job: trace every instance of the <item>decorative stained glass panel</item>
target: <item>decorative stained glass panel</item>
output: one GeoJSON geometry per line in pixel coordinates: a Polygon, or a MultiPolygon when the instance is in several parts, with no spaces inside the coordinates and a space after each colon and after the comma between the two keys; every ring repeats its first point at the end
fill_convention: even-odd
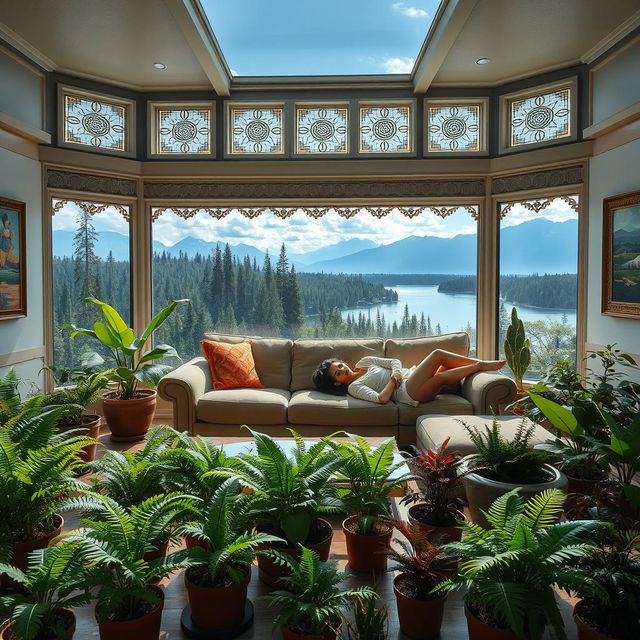
{"type": "Polygon", "coordinates": [[[296,107],[297,143],[296,147],[297,153],[346,153],[348,149],[348,107],[296,107]]]}
{"type": "Polygon", "coordinates": [[[206,108],[194,108],[190,109],[157,109],[157,152],[161,154],[210,154],[212,134],[211,129],[211,110],[206,108]]]}
{"type": "Polygon", "coordinates": [[[283,109],[270,107],[231,107],[230,111],[231,133],[230,153],[235,154],[272,154],[283,153],[283,109]]]}
{"type": "Polygon", "coordinates": [[[71,95],[64,95],[64,142],[78,144],[116,151],[126,151],[127,107],[100,100],[71,95]]]}
{"type": "Polygon", "coordinates": [[[428,152],[476,152],[481,151],[481,105],[458,105],[452,104],[448,105],[430,106],[428,110],[427,123],[428,133],[428,152]]]}
{"type": "Polygon", "coordinates": [[[571,135],[570,126],[571,117],[570,88],[565,88],[560,90],[547,92],[530,96],[523,99],[510,102],[510,146],[516,146],[538,143],[553,140],[571,135]]]}
{"type": "Polygon", "coordinates": [[[411,128],[410,124],[411,106],[360,106],[360,153],[399,153],[412,151],[411,128]]]}

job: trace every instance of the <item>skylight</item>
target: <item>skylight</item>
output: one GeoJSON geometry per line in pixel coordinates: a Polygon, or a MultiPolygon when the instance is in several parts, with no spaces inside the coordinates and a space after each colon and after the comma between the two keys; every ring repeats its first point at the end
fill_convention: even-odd
{"type": "Polygon", "coordinates": [[[410,73],[419,50],[438,8],[439,0],[325,0],[318,2],[311,0],[200,0],[233,74],[241,76],[386,74],[410,73]]]}

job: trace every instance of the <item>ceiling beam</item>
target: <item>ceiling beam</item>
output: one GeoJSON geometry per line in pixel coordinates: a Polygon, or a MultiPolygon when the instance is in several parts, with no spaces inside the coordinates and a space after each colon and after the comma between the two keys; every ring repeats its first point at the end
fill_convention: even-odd
{"type": "Polygon", "coordinates": [[[478,0],[443,0],[433,21],[420,51],[411,76],[415,93],[420,94],[425,93],[428,89],[474,8],[478,0]]]}
{"type": "Polygon", "coordinates": [[[230,96],[231,73],[223,54],[199,0],[164,0],[183,33],[188,43],[218,96],[230,96]]]}

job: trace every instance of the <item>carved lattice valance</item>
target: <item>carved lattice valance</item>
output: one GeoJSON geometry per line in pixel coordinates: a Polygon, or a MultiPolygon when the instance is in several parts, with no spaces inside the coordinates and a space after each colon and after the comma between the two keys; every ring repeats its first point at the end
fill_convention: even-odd
{"type": "Polygon", "coordinates": [[[579,196],[575,195],[561,195],[547,198],[505,203],[500,207],[500,219],[503,220],[515,205],[519,205],[532,212],[539,213],[548,207],[556,200],[561,200],[567,204],[578,214],[580,210],[579,203],[579,196]]]}

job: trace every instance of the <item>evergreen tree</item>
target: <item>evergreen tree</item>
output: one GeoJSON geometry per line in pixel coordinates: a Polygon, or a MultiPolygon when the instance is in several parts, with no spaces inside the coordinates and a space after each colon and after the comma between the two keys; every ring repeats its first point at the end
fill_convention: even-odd
{"type": "Polygon", "coordinates": [[[226,306],[234,304],[236,296],[235,277],[235,273],[233,269],[233,261],[230,247],[228,243],[225,246],[223,261],[223,286],[222,305],[226,306]]]}
{"type": "Polygon", "coordinates": [[[295,336],[304,319],[302,311],[302,301],[295,271],[295,267],[292,265],[290,272],[285,275],[285,279],[282,286],[282,298],[281,296],[284,317],[284,321],[291,336],[295,336]]]}

